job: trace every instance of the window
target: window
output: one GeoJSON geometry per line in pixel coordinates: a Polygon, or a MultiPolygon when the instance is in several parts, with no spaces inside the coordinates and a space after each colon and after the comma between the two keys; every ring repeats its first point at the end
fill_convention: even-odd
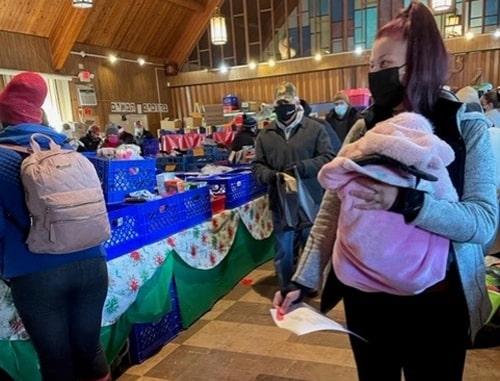
{"type": "Polygon", "coordinates": [[[378,26],[378,19],[377,0],[366,0],[366,8],[361,0],[355,0],[354,16],[354,44],[357,48],[359,46],[363,48],[371,48],[377,32],[378,26]]]}

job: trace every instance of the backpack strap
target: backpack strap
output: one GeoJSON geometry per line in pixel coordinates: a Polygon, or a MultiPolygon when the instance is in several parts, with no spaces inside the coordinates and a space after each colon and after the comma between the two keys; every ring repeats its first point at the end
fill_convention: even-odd
{"type": "Polygon", "coordinates": [[[34,152],[33,151],[32,149],[23,147],[18,145],[8,144],[0,144],[0,148],[1,147],[15,151],[21,153],[25,154],[30,155],[34,152]]]}

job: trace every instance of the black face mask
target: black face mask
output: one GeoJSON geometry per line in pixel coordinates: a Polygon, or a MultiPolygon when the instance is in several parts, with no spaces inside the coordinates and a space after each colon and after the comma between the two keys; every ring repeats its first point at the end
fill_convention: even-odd
{"type": "Polygon", "coordinates": [[[405,65],[390,68],[371,73],[369,73],[369,88],[374,100],[375,105],[382,107],[382,108],[393,109],[401,103],[404,99],[406,90],[399,80],[399,69],[405,65]]]}
{"type": "Polygon", "coordinates": [[[288,103],[284,103],[282,104],[278,104],[274,109],[275,112],[277,116],[277,118],[281,123],[285,123],[291,120],[296,112],[296,105],[288,103]]]}

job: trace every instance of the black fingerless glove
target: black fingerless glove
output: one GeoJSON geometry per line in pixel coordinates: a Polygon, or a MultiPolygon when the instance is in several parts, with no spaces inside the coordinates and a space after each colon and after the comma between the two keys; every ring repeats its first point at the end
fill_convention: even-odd
{"type": "Polygon", "coordinates": [[[283,298],[287,298],[286,297],[288,293],[293,291],[300,290],[300,295],[298,299],[293,303],[296,304],[300,302],[301,302],[306,294],[311,293],[312,289],[293,281],[291,281],[286,287],[281,289],[281,294],[283,298]]]}
{"type": "Polygon", "coordinates": [[[397,197],[393,205],[389,210],[390,211],[395,213],[402,214],[406,223],[410,223],[414,221],[418,215],[423,205],[424,201],[425,193],[421,191],[415,189],[405,188],[399,188],[397,197]]]}

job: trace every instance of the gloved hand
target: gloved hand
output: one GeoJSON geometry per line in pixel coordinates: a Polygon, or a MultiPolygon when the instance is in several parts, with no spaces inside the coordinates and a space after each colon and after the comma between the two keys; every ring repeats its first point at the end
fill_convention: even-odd
{"type": "Polygon", "coordinates": [[[293,305],[301,302],[303,298],[311,296],[315,293],[313,289],[310,288],[293,281],[291,281],[285,288],[280,290],[276,292],[273,301],[273,305],[278,311],[278,319],[283,317],[290,309],[293,305]]]}

